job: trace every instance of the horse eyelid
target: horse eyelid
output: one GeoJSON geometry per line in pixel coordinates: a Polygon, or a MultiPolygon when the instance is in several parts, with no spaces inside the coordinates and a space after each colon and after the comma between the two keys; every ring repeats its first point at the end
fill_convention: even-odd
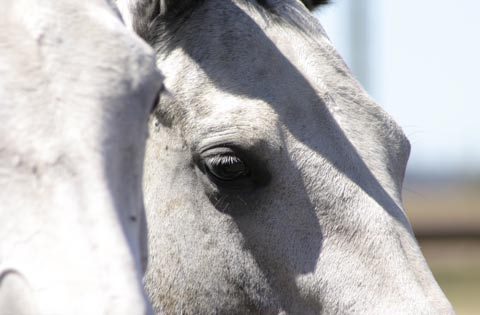
{"type": "Polygon", "coordinates": [[[157,108],[160,100],[160,95],[164,89],[163,84],[162,87],[156,96],[152,104],[151,103],[150,114],[153,114],[157,108]]]}

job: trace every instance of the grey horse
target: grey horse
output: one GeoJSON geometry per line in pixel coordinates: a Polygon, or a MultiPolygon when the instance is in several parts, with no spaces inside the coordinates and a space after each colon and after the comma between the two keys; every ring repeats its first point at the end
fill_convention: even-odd
{"type": "Polygon", "coordinates": [[[77,1],[73,0],[0,0],[0,283],[0,315],[131,315],[150,314],[151,310],[142,285],[142,256],[146,256],[146,234],[142,190],[143,159],[149,116],[162,85],[162,77],[156,69],[153,50],[136,35],[125,27],[115,6],[108,0],[77,1]]]}
{"type": "Polygon", "coordinates": [[[151,136],[147,144],[144,184],[149,235],[149,261],[144,283],[158,314],[303,314],[348,315],[352,314],[445,315],[454,313],[427,266],[402,207],[401,191],[410,145],[400,128],[365,92],[338,55],[321,26],[308,10],[320,1],[304,2],[293,0],[131,0],[121,2],[120,7],[128,24],[153,46],[157,53],[157,64],[165,75],[166,89],[150,127],[151,136]]]}

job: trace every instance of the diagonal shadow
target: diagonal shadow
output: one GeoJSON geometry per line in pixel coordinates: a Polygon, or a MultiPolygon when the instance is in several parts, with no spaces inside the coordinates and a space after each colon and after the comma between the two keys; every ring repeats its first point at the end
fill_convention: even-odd
{"type": "MultiPolygon", "coordinates": [[[[282,53],[259,25],[243,10],[231,1],[223,1],[221,10],[214,10],[208,1],[190,15],[186,24],[189,28],[177,25],[169,28],[176,30],[169,33],[166,26],[168,39],[163,41],[167,46],[160,49],[167,49],[179,47],[199,66],[214,85],[225,92],[251,99],[259,99],[270,105],[277,114],[281,124],[300,142],[329,161],[335,168],[358,186],[410,232],[409,224],[402,215],[403,212],[370,170],[331,113],[312,85],[282,53]],[[312,136],[300,122],[305,114],[328,131],[329,139],[312,136]],[[298,102],[297,95],[301,95],[301,102],[318,105],[303,107],[298,102]]],[[[264,252],[266,246],[258,247],[259,239],[251,222],[263,222],[260,214],[254,214],[258,220],[242,217],[233,217],[246,242],[247,248],[252,252],[274,289],[281,291],[286,289],[281,287],[286,284],[295,287],[287,288],[292,297],[280,296],[290,300],[291,310],[295,310],[294,303],[312,303],[311,310],[317,310],[321,308],[316,301],[305,301],[295,284],[295,276],[315,271],[323,240],[322,230],[315,213],[315,206],[309,199],[308,193],[304,190],[305,198],[310,204],[296,205],[295,209],[305,209],[289,222],[277,222],[269,232],[274,234],[272,238],[278,248],[282,248],[289,258],[294,259],[296,255],[302,263],[290,262],[290,268],[282,273],[283,279],[268,276],[278,271],[279,266],[272,267],[264,252]],[[304,225],[312,234],[306,237],[299,236],[294,240],[285,240],[281,232],[289,231],[296,236],[295,227],[304,225]],[[295,252],[296,247],[308,248],[305,252],[295,252]]],[[[286,185],[305,186],[300,173],[292,160],[284,164],[292,168],[293,180],[286,181],[286,185]]],[[[272,245],[272,240],[263,239],[260,235],[260,243],[272,245]]],[[[272,21],[272,23],[289,23],[285,21],[272,21]]]]}
{"type": "Polygon", "coordinates": [[[277,113],[280,120],[295,137],[305,145],[324,157],[342,173],[357,185],[386,211],[410,231],[408,222],[397,216],[403,212],[394,200],[382,186],[363,160],[312,85],[282,53],[253,19],[233,2],[225,1],[222,5],[222,13],[215,15],[209,14],[205,17],[200,8],[197,13],[206,26],[197,25],[197,32],[206,32],[213,35],[208,37],[201,37],[201,46],[194,34],[184,34],[170,41],[181,47],[197,64],[217,87],[228,93],[252,99],[259,99],[269,104],[277,113]],[[301,106],[295,98],[301,93],[303,102],[308,99],[308,103],[319,105],[315,108],[318,122],[331,131],[335,138],[327,145],[322,144],[317,138],[306,136],[304,128],[299,124],[292,123],[291,115],[296,106],[301,106]],[[222,26],[219,32],[218,25],[222,26]]]}

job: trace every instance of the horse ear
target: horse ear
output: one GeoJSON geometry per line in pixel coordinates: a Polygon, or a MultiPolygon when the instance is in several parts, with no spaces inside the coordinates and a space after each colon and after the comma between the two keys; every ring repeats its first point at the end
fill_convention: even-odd
{"type": "Polygon", "coordinates": [[[325,5],[329,3],[331,1],[327,0],[302,0],[303,4],[309,9],[312,10],[318,6],[323,5],[325,5]]]}

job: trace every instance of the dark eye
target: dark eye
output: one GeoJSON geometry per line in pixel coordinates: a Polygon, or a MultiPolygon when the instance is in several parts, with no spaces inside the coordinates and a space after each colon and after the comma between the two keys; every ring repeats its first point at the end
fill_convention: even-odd
{"type": "Polygon", "coordinates": [[[248,167],[241,158],[231,153],[226,154],[219,154],[208,157],[204,159],[205,170],[212,176],[222,181],[233,181],[249,177],[250,171],[248,167]]]}
{"type": "Polygon", "coordinates": [[[263,161],[250,151],[244,149],[240,147],[229,144],[228,146],[219,146],[207,149],[202,151],[198,154],[194,155],[194,160],[201,172],[206,175],[205,179],[208,187],[213,187],[220,190],[237,190],[235,191],[250,189],[254,189],[258,187],[265,186],[270,180],[270,175],[263,161]]]}
{"type": "Polygon", "coordinates": [[[150,110],[150,114],[153,114],[157,108],[158,104],[160,100],[160,95],[163,90],[163,86],[162,84],[162,88],[155,98],[152,104],[151,105],[150,110]]]}

